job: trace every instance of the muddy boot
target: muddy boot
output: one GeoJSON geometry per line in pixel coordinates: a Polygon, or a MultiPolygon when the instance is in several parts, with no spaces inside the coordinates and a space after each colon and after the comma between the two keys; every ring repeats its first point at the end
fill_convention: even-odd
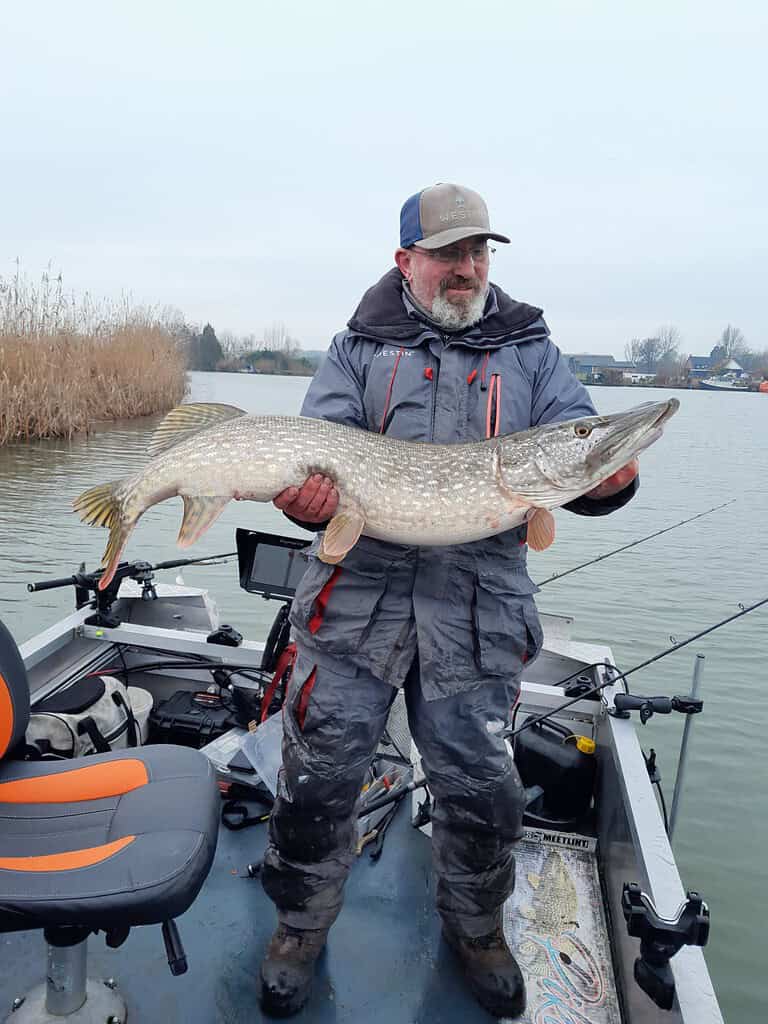
{"type": "Polygon", "coordinates": [[[470,988],[477,1001],[492,1015],[498,1017],[517,1017],[524,1012],[526,1005],[526,994],[524,980],[520,969],[505,940],[500,920],[496,927],[491,933],[481,937],[473,938],[459,934],[444,924],[443,929],[444,939],[457,955],[470,988]]]}
{"type": "Polygon", "coordinates": [[[272,938],[261,966],[261,1006],[265,1014],[275,1017],[289,1017],[298,1012],[307,1001],[311,989],[316,961],[325,946],[328,929],[312,930],[301,930],[280,923],[272,938]]]}

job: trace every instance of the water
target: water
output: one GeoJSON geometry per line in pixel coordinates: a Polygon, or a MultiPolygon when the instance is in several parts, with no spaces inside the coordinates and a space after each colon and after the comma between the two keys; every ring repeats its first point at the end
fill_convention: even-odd
{"type": "MultiPolygon", "coordinates": [[[[599,411],[615,411],[676,393],[682,403],[664,438],[641,457],[642,486],[636,498],[622,511],[598,520],[557,513],[558,537],[550,551],[531,555],[531,575],[538,580],[735,496],[737,502],[723,510],[544,588],[538,600],[542,610],[575,615],[578,638],[610,642],[620,665],[627,668],[669,645],[671,636],[681,639],[768,594],[765,569],[768,564],[768,399],[765,395],[598,388],[591,393],[599,411]]],[[[701,891],[712,909],[712,934],[706,955],[727,1021],[752,1022],[766,1018],[764,937],[767,875],[763,851],[768,845],[768,772],[765,749],[768,721],[764,691],[768,681],[768,606],[631,678],[633,691],[650,695],[688,692],[695,651],[706,654],[702,692],[706,711],[694,721],[686,786],[681,804],[674,846],[684,885],[701,891]]],[[[70,510],[71,499],[88,486],[126,474],[144,465],[147,440],[159,418],[113,424],[88,438],[30,443],[0,450],[0,616],[21,642],[74,607],[71,589],[29,595],[24,587],[29,580],[69,575],[83,561],[95,568],[105,545],[106,532],[84,526],[70,510]]],[[[192,373],[191,398],[227,402],[261,413],[298,413],[308,379],[192,373]]],[[[275,607],[238,589],[234,561],[222,565],[184,568],[183,582],[211,588],[226,620],[248,635],[259,635],[273,618],[275,607]]],[[[234,501],[190,555],[232,551],[235,526],[306,536],[269,505],[234,501]]],[[[130,541],[127,556],[157,560],[174,557],[182,504],[178,498],[148,510],[130,541]]],[[[657,716],[642,731],[643,746],[657,749],[670,804],[683,718],[657,716]]],[[[164,575],[172,583],[178,569],[164,575]]]]}

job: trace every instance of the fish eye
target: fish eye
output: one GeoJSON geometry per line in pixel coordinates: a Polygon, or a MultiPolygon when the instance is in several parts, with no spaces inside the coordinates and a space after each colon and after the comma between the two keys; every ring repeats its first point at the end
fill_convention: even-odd
{"type": "Polygon", "coordinates": [[[589,437],[592,431],[592,427],[587,424],[581,423],[574,426],[575,435],[580,438],[585,438],[589,437]]]}

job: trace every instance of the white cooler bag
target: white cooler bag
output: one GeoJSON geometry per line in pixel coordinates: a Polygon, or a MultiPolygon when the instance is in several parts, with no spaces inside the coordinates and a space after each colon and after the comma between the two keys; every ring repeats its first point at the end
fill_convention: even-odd
{"type": "Polygon", "coordinates": [[[26,735],[27,755],[32,758],[70,758],[138,746],[141,741],[139,728],[133,713],[127,687],[116,677],[103,675],[82,679],[51,695],[32,707],[26,735]]]}

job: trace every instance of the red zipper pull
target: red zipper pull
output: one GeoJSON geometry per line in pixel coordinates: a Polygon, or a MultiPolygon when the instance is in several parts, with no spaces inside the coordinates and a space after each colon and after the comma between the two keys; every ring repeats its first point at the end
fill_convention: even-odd
{"type": "Polygon", "coordinates": [[[432,381],[434,376],[433,367],[426,367],[424,371],[424,375],[426,379],[432,381]]]}
{"type": "Polygon", "coordinates": [[[470,386],[477,376],[478,372],[475,367],[467,377],[467,382],[470,386]]]}

